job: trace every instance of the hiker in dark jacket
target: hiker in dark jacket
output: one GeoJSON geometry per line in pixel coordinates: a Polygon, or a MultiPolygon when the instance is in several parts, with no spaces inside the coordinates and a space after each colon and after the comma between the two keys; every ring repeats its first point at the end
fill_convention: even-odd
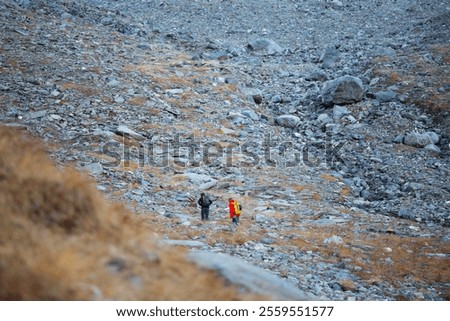
{"type": "Polygon", "coordinates": [[[201,193],[198,203],[201,207],[201,217],[202,221],[208,221],[209,219],[209,207],[212,203],[212,202],[208,196],[204,193],[201,193]]]}

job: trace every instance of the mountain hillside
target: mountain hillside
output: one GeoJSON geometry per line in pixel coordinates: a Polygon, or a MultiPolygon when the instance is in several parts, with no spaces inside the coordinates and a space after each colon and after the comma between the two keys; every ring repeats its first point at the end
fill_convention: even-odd
{"type": "Polygon", "coordinates": [[[127,1],[87,0],[25,1],[0,0],[0,207],[0,298],[26,300],[58,299],[67,300],[253,300],[257,299],[294,300],[319,299],[342,300],[450,300],[450,160],[450,77],[450,7],[442,1],[395,0],[317,1],[267,0],[127,1]],[[209,221],[201,222],[197,200],[203,191],[213,200],[209,221]],[[243,205],[239,227],[232,226],[227,203],[231,196],[243,205]]]}

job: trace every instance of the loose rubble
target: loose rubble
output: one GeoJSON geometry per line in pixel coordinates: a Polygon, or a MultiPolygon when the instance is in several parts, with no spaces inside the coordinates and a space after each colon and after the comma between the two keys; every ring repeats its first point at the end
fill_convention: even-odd
{"type": "MultiPolygon", "coordinates": [[[[440,28],[450,10],[443,1],[386,1],[369,4],[365,1],[207,1],[45,1],[23,1],[1,0],[0,5],[1,32],[0,67],[0,124],[24,129],[46,141],[50,156],[61,166],[74,166],[94,177],[98,189],[113,201],[120,201],[161,228],[160,236],[173,246],[195,247],[208,252],[221,252],[267,270],[302,291],[333,300],[449,300],[449,270],[442,271],[443,281],[428,281],[410,273],[389,279],[368,270],[372,255],[378,255],[375,266],[396,266],[398,253],[406,253],[405,263],[416,255],[413,244],[433,240],[448,247],[450,218],[450,149],[448,83],[431,90],[425,79],[415,82],[411,75],[417,66],[406,58],[420,53],[419,64],[449,72],[449,32],[440,28]],[[207,191],[214,200],[210,222],[202,225],[195,203],[200,191],[207,191]],[[227,198],[233,194],[244,206],[241,226],[233,230],[227,216],[227,198]],[[436,97],[435,109],[427,109],[415,93],[436,97]],[[364,239],[409,240],[402,243],[368,244],[364,239]]],[[[427,256],[448,266],[448,252],[427,256]]]]}

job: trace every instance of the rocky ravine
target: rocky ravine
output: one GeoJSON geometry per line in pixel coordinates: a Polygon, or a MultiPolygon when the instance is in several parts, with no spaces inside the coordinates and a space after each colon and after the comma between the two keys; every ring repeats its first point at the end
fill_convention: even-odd
{"type": "Polygon", "coordinates": [[[107,198],[125,203],[157,230],[158,237],[173,246],[192,247],[192,258],[200,250],[227,253],[268,270],[316,296],[336,300],[448,300],[450,279],[449,258],[450,187],[449,182],[449,40],[448,27],[449,7],[441,1],[152,1],[0,1],[1,36],[0,65],[1,124],[26,129],[46,142],[50,155],[62,166],[74,166],[89,173],[107,198]],[[205,190],[215,199],[209,224],[201,224],[195,202],[200,190],[205,190]],[[226,199],[232,194],[245,206],[241,225],[233,231],[227,218],[226,199]]]}

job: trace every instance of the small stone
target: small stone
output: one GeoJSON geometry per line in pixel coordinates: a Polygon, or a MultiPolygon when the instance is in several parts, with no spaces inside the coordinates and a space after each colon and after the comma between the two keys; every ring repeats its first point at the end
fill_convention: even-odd
{"type": "Polygon", "coordinates": [[[281,126],[289,128],[294,128],[298,126],[300,122],[300,118],[296,116],[290,115],[283,115],[276,118],[276,123],[281,126]]]}
{"type": "Polygon", "coordinates": [[[260,94],[256,94],[252,96],[252,98],[254,102],[254,103],[258,105],[262,103],[263,99],[261,95],[260,94]]]}
{"type": "Polygon", "coordinates": [[[414,209],[412,208],[403,207],[398,211],[397,215],[402,218],[414,219],[416,215],[414,209]]]}
{"type": "Polygon", "coordinates": [[[174,240],[168,239],[170,240],[164,240],[164,243],[169,245],[176,246],[197,247],[205,247],[206,245],[206,244],[200,241],[188,240],[174,240]]]}
{"type": "Polygon", "coordinates": [[[82,168],[88,171],[93,175],[98,175],[103,173],[103,166],[99,163],[91,163],[86,165],[82,168]]]}
{"type": "Polygon", "coordinates": [[[420,183],[408,182],[404,184],[401,189],[404,192],[415,192],[420,190],[423,189],[424,185],[420,183]]]}
{"type": "Polygon", "coordinates": [[[332,67],[339,56],[339,54],[338,50],[334,47],[329,47],[323,50],[320,59],[319,57],[319,62],[322,62],[322,67],[324,68],[328,68],[332,67]]]}
{"type": "Polygon", "coordinates": [[[26,117],[28,119],[35,119],[44,117],[47,114],[47,110],[42,110],[38,111],[29,113],[26,117]]]}
{"type": "Polygon", "coordinates": [[[59,115],[55,114],[51,114],[50,117],[51,119],[56,120],[60,120],[63,118],[59,115]]]}
{"type": "Polygon", "coordinates": [[[404,140],[405,135],[404,137],[404,135],[399,135],[397,136],[395,137],[397,138],[394,138],[393,142],[397,144],[402,144],[404,140]]]}
{"type": "Polygon", "coordinates": [[[258,121],[260,118],[260,116],[255,112],[251,110],[244,110],[243,112],[242,110],[242,115],[243,115],[253,120],[254,121],[258,121]]]}
{"type": "Polygon", "coordinates": [[[320,70],[319,70],[311,72],[308,76],[305,77],[306,80],[311,81],[321,81],[321,82],[325,81],[329,79],[328,75],[324,72],[320,70]]]}
{"type": "Polygon", "coordinates": [[[114,101],[117,103],[119,103],[119,104],[124,102],[124,98],[121,96],[117,95],[114,97],[114,101]]]}
{"type": "Polygon", "coordinates": [[[167,93],[172,94],[180,94],[184,92],[184,90],[179,88],[174,88],[176,89],[170,89],[166,90],[167,93]]]}
{"type": "Polygon", "coordinates": [[[235,130],[224,127],[221,127],[220,130],[223,134],[228,135],[236,135],[236,131],[235,130]]]}
{"type": "Polygon", "coordinates": [[[397,95],[395,92],[391,91],[382,91],[374,94],[376,99],[381,102],[389,102],[394,100],[397,96],[397,95]]]}
{"type": "Polygon", "coordinates": [[[281,103],[282,101],[282,97],[279,95],[275,95],[271,97],[271,102],[274,103],[281,103]]]}
{"type": "Polygon", "coordinates": [[[333,118],[336,120],[338,120],[347,115],[351,113],[350,112],[346,107],[338,106],[340,105],[335,105],[333,108],[333,118]]]}
{"type": "Polygon", "coordinates": [[[334,235],[332,237],[326,238],[323,242],[323,244],[343,244],[343,241],[341,237],[334,235]]]}
{"type": "Polygon", "coordinates": [[[226,51],[221,51],[212,53],[209,55],[209,59],[214,60],[224,60],[228,59],[232,57],[232,55],[226,51]]]}
{"type": "Polygon", "coordinates": [[[325,125],[331,123],[332,123],[333,120],[330,118],[328,114],[324,113],[323,113],[318,116],[317,121],[323,125],[325,125]]]}
{"type": "Polygon", "coordinates": [[[129,136],[139,140],[141,140],[145,139],[145,137],[129,128],[127,126],[121,125],[116,129],[115,134],[122,136],[129,136]]]}
{"type": "Polygon", "coordinates": [[[343,280],[339,280],[338,283],[341,287],[343,291],[350,291],[352,292],[357,291],[357,287],[355,283],[351,280],[347,279],[343,280]]]}
{"type": "Polygon", "coordinates": [[[274,239],[270,238],[263,238],[261,241],[261,243],[268,245],[273,244],[276,242],[274,239]]]}
{"type": "Polygon", "coordinates": [[[106,84],[109,86],[117,86],[118,84],[118,80],[117,82],[116,78],[107,78],[106,80],[106,84]]]}
{"type": "Polygon", "coordinates": [[[116,258],[109,260],[106,265],[107,268],[109,272],[114,273],[118,273],[124,270],[126,266],[126,264],[124,260],[120,258],[116,258]]]}

